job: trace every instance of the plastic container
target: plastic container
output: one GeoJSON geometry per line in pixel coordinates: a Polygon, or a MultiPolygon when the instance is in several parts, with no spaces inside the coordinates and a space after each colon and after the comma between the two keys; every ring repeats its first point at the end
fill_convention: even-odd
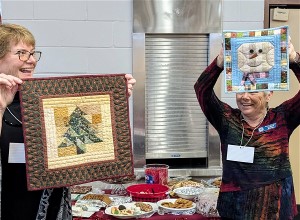
{"type": "Polygon", "coordinates": [[[136,184],[134,185],[128,186],[127,189],[128,194],[130,195],[133,201],[156,202],[160,200],[168,198],[167,197],[167,192],[169,191],[169,187],[166,186],[161,184],[136,184]]]}
{"type": "Polygon", "coordinates": [[[204,188],[200,194],[195,198],[196,204],[196,212],[206,217],[219,217],[219,214],[216,208],[217,207],[217,203],[219,192],[219,188],[204,188]]]}
{"type": "Polygon", "coordinates": [[[169,166],[165,164],[148,164],[144,166],[145,172],[145,182],[148,184],[160,184],[167,185],[168,181],[168,170],[169,166]]]}

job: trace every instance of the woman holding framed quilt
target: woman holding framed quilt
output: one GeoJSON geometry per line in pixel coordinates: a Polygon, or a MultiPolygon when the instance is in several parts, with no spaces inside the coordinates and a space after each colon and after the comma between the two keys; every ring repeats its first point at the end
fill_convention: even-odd
{"type": "MultiPolygon", "coordinates": [[[[223,69],[223,49],[219,55],[204,71],[198,79],[194,86],[198,101],[204,113],[209,121],[218,132],[220,137],[223,169],[221,186],[217,205],[217,209],[220,215],[224,219],[233,219],[237,220],[254,219],[262,219],[266,220],[275,219],[285,220],[292,219],[297,215],[297,211],[291,167],[289,157],[289,139],[291,134],[300,125],[300,91],[294,97],[273,108],[269,108],[268,103],[274,92],[265,90],[267,91],[244,92],[236,93],[236,102],[238,108],[234,108],[218,99],[213,90],[215,84],[223,69]]],[[[289,67],[295,74],[300,83],[300,60],[299,53],[295,52],[293,45],[289,42],[289,67]]],[[[255,51],[249,50],[250,54],[255,51]]]]}
{"type": "MultiPolygon", "coordinates": [[[[2,24],[0,27],[0,120],[1,134],[0,139],[2,174],[1,199],[1,219],[4,220],[63,220],[72,220],[70,193],[69,189],[65,187],[60,188],[30,191],[27,190],[26,167],[24,162],[15,162],[9,155],[13,149],[24,147],[24,143],[18,87],[22,83],[22,79],[28,78],[32,78],[36,66],[41,57],[41,52],[35,50],[35,39],[28,29],[19,25],[13,24],[2,24]]],[[[130,75],[126,75],[129,96],[131,95],[133,86],[136,80],[130,75]]]]}

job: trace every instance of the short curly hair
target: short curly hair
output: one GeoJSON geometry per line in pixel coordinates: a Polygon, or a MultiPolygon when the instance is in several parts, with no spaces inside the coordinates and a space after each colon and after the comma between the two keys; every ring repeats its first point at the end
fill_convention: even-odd
{"type": "Polygon", "coordinates": [[[20,25],[14,24],[1,24],[0,27],[0,59],[1,59],[9,52],[12,45],[15,45],[19,43],[19,42],[23,42],[24,44],[29,45],[35,47],[35,39],[32,33],[26,28],[20,25]]]}

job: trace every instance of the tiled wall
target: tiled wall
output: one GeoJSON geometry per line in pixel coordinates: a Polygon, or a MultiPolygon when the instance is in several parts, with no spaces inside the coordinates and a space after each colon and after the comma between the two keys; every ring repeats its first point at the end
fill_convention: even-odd
{"type": "MultiPolygon", "coordinates": [[[[42,58],[39,62],[36,72],[36,76],[54,76],[74,74],[119,73],[132,73],[132,0],[1,0],[2,8],[3,22],[15,23],[23,25],[30,29],[36,37],[37,43],[37,49],[43,51],[42,58]]],[[[262,29],[264,16],[264,0],[224,0],[223,9],[223,29],[228,30],[262,29]]],[[[234,106],[236,105],[234,95],[228,95],[223,92],[221,95],[222,100],[234,106]]]]}
{"type": "Polygon", "coordinates": [[[36,71],[38,75],[82,74],[87,73],[132,73],[132,43],[131,39],[132,21],[132,0],[110,0],[106,1],[98,0],[88,0],[84,1],[76,0],[67,0],[63,1],[53,0],[45,1],[11,0],[2,0],[2,6],[3,22],[15,23],[23,25],[30,29],[36,37],[37,43],[37,48],[43,52],[42,57],[36,71]]]}
{"type": "MultiPolygon", "coordinates": [[[[132,0],[66,0],[62,1],[54,0],[42,0],[38,1],[22,0],[2,0],[2,6],[3,22],[17,23],[25,26],[31,30],[35,36],[37,41],[37,48],[43,52],[42,57],[36,71],[38,76],[69,74],[102,73],[132,73],[132,41],[131,37],[132,29],[132,0]]],[[[263,27],[263,12],[264,0],[224,0],[224,29],[254,29],[263,27]]]]}
{"type": "MultiPolygon", "coordinates": [[[[43,52],[42,57],[37,67],[35,76],[39,77],[81,74],[124,73],[132,73],[132,0],[33,0],[2,0],[2,8],[3,22],[22,24],[26,27],[33,33],[36,38],[37,44],[37,49],[43,52]]],[[[264,0],[224,0],[223,8],[224,18],[224,29],[254,29],[263,28],[264,6],[264,0]]],[[[220,98],[235,107],[235,100],[233,95],[222,93],[220,98]]],[[[132,108],[132,101],[129,106],[132,108]]]]}
{"type": "MultiPolygon", "coordinates": [[[[240,0],[224,0],[224,7],[223,5],[224,12],[223,19],[224,17],[223,28],[225,30],[237,30],[258,29],[262,29],[264,20],[264,0],[246,0],[248,1],[240,0]]],[[[224,94],[224,87],[220,90],[222,91],[221,96],[222,100],[234,107],[236,107],[235,94],[224,94]]],[[[222,82],[222,87],[223,85],[223,79],[222,82]]]]}

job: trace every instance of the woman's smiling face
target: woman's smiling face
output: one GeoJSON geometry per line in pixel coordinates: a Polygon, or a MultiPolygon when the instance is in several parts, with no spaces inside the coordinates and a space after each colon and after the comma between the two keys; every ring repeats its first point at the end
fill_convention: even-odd
{"type": "Polygon", "coordinates": [[[32,52],[34,49],[34,47],[29,45],[24,44],[23,42],[20,42],[14,45],[11,45],[10,51],[1,59],[0,60],[0,73],[3,73],[15,76],[21,78],[19,79],[32,78],[37,62],[32,55],[31,55],[27,61],[21,61],[19,58],[18,52],[21,51],[27,51],[32,52]]]}
{"type": "Polygon", "coordinates": [[[265,112],[268,103],[272,94],[272,92],[264,93],[266,92],[245,92],[241,93],[237,93],[236,96],[236,102],[239,109],[240,109],[244,116],[250,117],[254,117],[259,116],[265,112]]]}

